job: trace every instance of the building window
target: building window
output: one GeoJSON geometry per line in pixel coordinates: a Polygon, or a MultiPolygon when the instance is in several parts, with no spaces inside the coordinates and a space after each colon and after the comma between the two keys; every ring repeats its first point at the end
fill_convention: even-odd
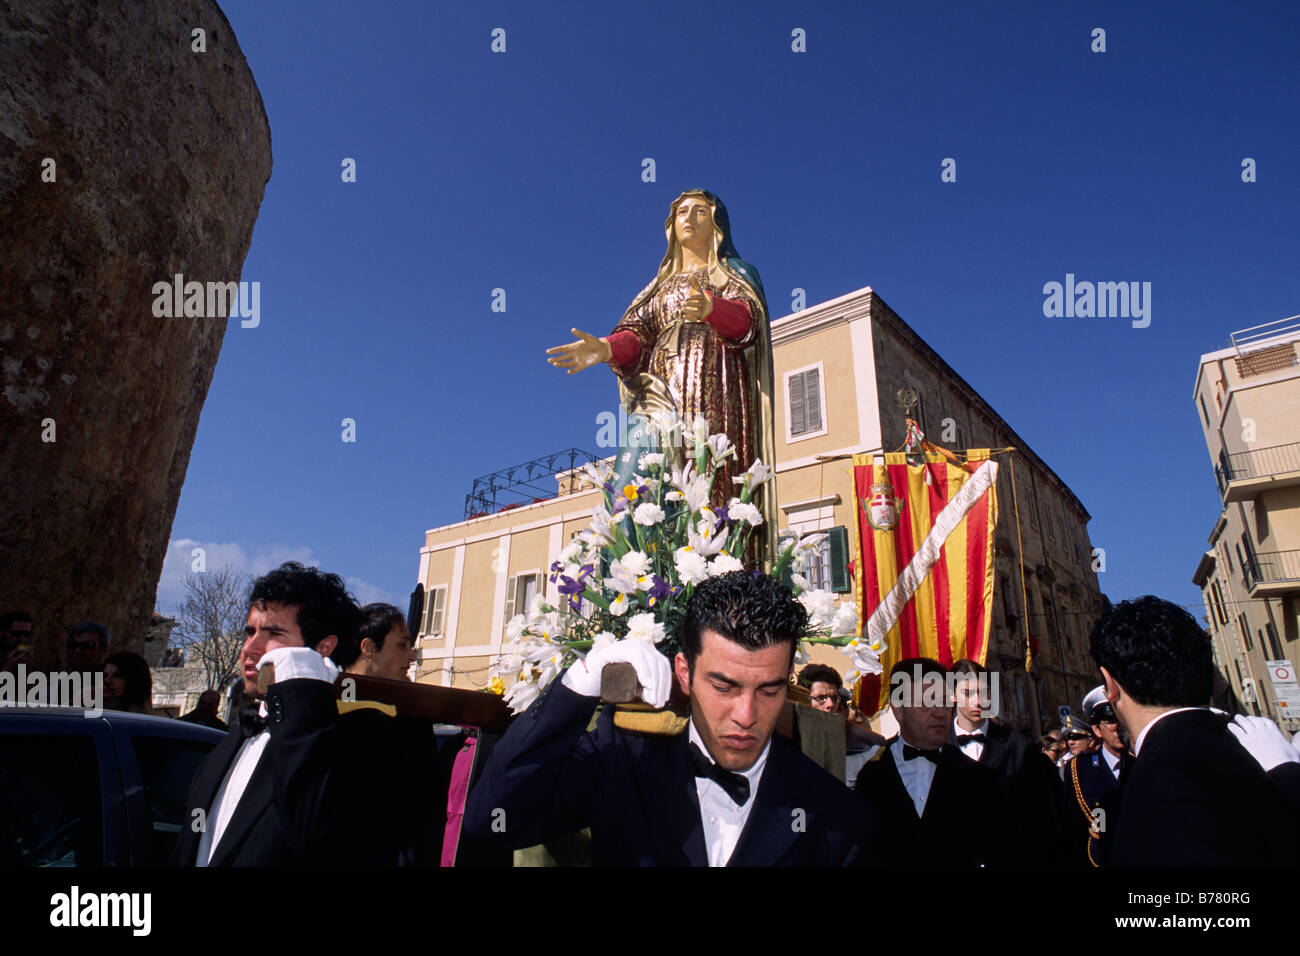
{"type": "Polygon", "coordinates": [[[1213,584],[1213,590],[1216,601],[1216,607],[1219,619],[1221,625],[1227,625],[1229,620],[1226,612],[1226,608],[1220,583],[1216,580],[1213,584]]]}
{"type": "Polygon", "coordinates": [[[787,402],[787,441],[818,436],[826,433],[825,410],[822,363],[789,373],[785,377],[787,402]]]}
{"type": "Polygon", "coordinates": [[[1010,579],[1004,576],[1001,580],[1001,592],[1005,623],[1008,629],[1015,632],[1018,621],[1017,606],[1013,596],[1010,579]]]}
{"type": "Polygon", "coordinates": [[[442,634],[447,586],[441,586],[425,592],[425,600],[421,623],[421,636],[442,634]]]}
{"type": "Polygon", "coordinates": [[[1238,626],[1246,648],[1248,652],[1254,649],[1253,643],[1245,615],[1241,613],[1238,618],[1238,626]]]}
{"type": "Polygon", "coordinates": [[[1224,559],[1230,573],[1235,570],[1232,563],[1230,550],[1224,543],[1221,548],[1224,559]]]}
{"type": "Polygon", "coordinates": [[[533,598],[544,593],[544,574],[540,572],[529,572],[524,574],[510,576],[507,582],[504,620],[507,622],[517,614],[526,614],[533,598]]]}
{"type": "Polygon", "coordinates": [[[1198,400],[1206,428],[1209,427],[1210,423],[1204,400],[1203,395],[1198,395],[1198,400]]]}
{"type": "Polygon", "coordinates": [[[814,548],[808,554],[803,575],[808,580],[810,589],[825,590],[835,593],[845,593],[851,590],[852,582],[849,570],[849,547],[846,526],[836,526],[829,529],[814,548]]]}
{"type": "Polygon", "coordinates": [[[1265,624],[1265,631],[1267,635],[1267,644],[1271,650],[1273,660],[1280,660],[1284,658],[1284,651],[1275,628],[1271,621],[1265,624]]]}

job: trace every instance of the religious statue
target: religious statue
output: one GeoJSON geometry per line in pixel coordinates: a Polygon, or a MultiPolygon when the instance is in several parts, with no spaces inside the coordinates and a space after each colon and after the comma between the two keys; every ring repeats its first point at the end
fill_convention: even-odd
{"type": "MultiPolygon", "coordinates": [[[[705,190],[687,190],[673,202],[665,226],[668,247],[654,280],[636,296],[611,334],[599,338],[573,327],[577,341],[548,349],[549,363],[573,373],[603,362],[610,365],[619,381],[621,399],[628,412],[629,434],[621,439],[615,466],[616,479],[631,472],[640,453],[659,450],[678,466],[691,454],[692,426],[699,416],[708,422],[708,434],[726,434],[737,451],[718,473],[712,489],[712,504],[721,508],[740,490],[738,481],[757,459],[770,468],[774,465],[773,369],[769,320],[762,283],[754,267],[739,257],[732,238],[727,210],[719,198],[705,190]],[[637,417],[663,420],[665,416],[682,422],[687,450],[678,442],[662,448],[645,429],[633,425],[637,417]]],[[[769,567],[776,554],[777,521],[774,481],[761,486],[754,499],[763,516],[763,535],[756,535],[748,557],[755,567],[769,567]]]]}

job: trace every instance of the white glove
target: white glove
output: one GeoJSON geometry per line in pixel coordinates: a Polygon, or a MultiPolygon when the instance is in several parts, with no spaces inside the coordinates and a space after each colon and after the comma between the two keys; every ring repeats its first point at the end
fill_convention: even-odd
{"type": "Polygon", "coordinates": [[[332,685],[338,677],[339,670],[333,662],[313,648],[301,647],[281,647],[264,654],[257,664],[258,670],[269,663],[275,669],[274,682],[280,682],[293,679],[304,678],[325,681],[332,685]]]}
{"type": "Polygon", "coordinates": [[[1300,755],[1273,721],[1265,717],[1238,715],[1227,726],[1241,744],[1261,766],[1267,772],[1287,762],[1300,763],[1300,755]]]}
{"type": "Polygon", "coordinates": [[[642,689],[642,699],[655,708],[664,706],[669,696],[672,674],[667,658],[647,642],[636,639],[622,639],[589,653],[584,660],[577,661],[566,671],[562,683],[576,694],[589,697],[600,697],[601,673],[606,664],[621,662],[632,663],[642,689]]]}

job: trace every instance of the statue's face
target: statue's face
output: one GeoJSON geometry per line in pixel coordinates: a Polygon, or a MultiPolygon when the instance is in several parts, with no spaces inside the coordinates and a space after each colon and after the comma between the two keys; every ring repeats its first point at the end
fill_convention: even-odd
{"type": "Polygon", "coordinates": [[[706,253],[713,239],[714,231],[710,206],[702,197],[688,196],[679,205],[676,212],[674,229],[676,238],[679,243],[697,252],[706,253]]]}

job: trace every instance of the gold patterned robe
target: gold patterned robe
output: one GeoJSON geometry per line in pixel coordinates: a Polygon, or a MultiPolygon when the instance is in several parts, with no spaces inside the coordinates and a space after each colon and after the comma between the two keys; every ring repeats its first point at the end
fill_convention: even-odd
{"type": "MultiPolygon", "coordinates": [[[[763,396],[755,372],[758,362],[771,363],[770,354],[755,354],[767,346],[766,315],[747,285],[728,273],[724,287],[703,285],[713,297],[744,303],[749,309],[749,327],[739,339],[730,340],[706,321],[682,322],[677,313],[691,294],[689,273],[670,276],[648,297],[626,314],[614,332],[631,331],[641,344],[638,356],[632,364],[614,367],[629,401],[629,415],[648,411],[636,396],[644,391],[646,372],[665,383],[674,407],[688,428],[697,414],[707,418],[710,434],[725,433],[738,450],[719,471],[712,490],[712,504],[722,506],[742,488],[733,479],[742,476],[758,456],[771,467],[771,451],[763,455],[761,436],[763,396]]],[[[764,508],[761,499],[757,501],[768,525],[754,530],[750,559],[761,556],[761,542],[774,533],[775,509],[764,508]]]]}

